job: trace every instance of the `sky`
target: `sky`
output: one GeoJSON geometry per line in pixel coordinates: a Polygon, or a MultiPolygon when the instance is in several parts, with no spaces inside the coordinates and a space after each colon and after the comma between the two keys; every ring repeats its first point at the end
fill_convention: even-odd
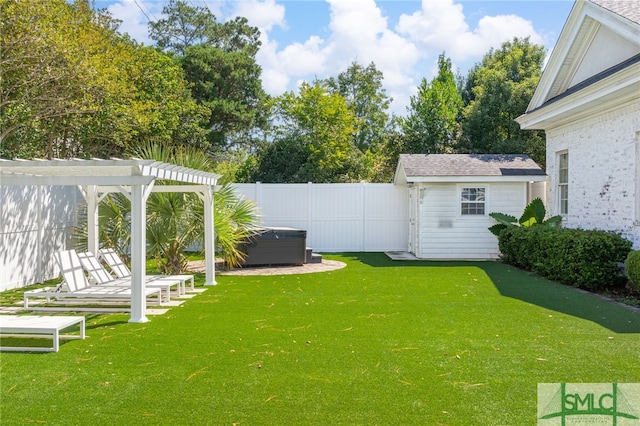
{"type": "MultiPolygon", "coordinates": [[[[414,0],[185,0],[189,5],[209,8],[220,23],[238,16],[247,17],[249,24],[260,28],[262,45],[256,59],[262,70],[263,87],[269,95],[277,96],[287,91],[295,91],[301,82],[337,76],[355,62],[365,66],[373,62],[384,75],[384,88],[393,101],[390,111],[398,115],[406,115],[406,108],[422,79],[431,80],[437,72],[437,58],[443,52],[450,58],[455,69],[463,75],[490,50],[515,37],[529,37],[532,42],[545,46],[548,56],[553,49],[573,5],[573,0],[512,0],[508,1],[414,0]]],[[[147,45],[154,44],[148,37],[147,22],[162,19],[162,10],[169,0],[93,0],[97,9],[105,8],[116,18],[122,21],[120,31],[147,45]]]]}

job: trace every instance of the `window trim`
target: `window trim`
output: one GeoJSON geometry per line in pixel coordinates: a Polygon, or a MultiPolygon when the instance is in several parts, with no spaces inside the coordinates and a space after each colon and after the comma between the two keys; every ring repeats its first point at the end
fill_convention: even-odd
{"type": "Polygon", "coordinates": [[[560,215],[564,217],[568,216],[569,212],[569,188],[570,184],[569,180],[570,162],[568,150],[557,151],[557,174],[556,172],[557,180],[557,191],[556,204],[560,215]],[[563,175],[562,170],[566,170],[566,181],[563,182],[562,175],[563,175]],[[566,167],[563,167],[563,157],[566,157],[566,167]]]}
{"type": "Polygon", "coordinates": [[[459,217],[469,218],[473,218],[484,217],[488,216],[489,206],[489,189],[488,185],[468,184],[464,184],[462,185],[458,185],[457,196],[457,209],[459,217]],[[482,214],[477,214],[463,213],[463,206],[464,200],[462,199],[463,193],[465,189],[482,189],[484,192],[484,200],[480,202],[478,201],[466,201],[466,203],[472,203],[477,205],[482,204],[484,208],[482,214]]]}

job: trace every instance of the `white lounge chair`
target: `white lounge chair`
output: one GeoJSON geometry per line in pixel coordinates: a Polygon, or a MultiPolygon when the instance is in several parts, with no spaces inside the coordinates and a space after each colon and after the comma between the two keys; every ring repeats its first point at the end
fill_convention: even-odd
{"type": "MultiPolygon", "coordinates": [[[[131,278],[131,272],[127,266],[113,249],[100,249],[98,255],[109,267],[118,278],[131,278]]],[[[181,274],[177,275],[147,275],[148,282],[155,279],[167,279],[165,278],[180,280],[182,284],[183,294],[185,293],[186,281],[190,282],[191,291],[194,291],[194,276],[190,274],[181,274]]]]}
{"type": "MultiPolygon", "coordinates": [[[[72,250],[60,251],[54,254],[54,258],[60,268],[64,281],[54,289],[48,287],[31,291],[24,292],[24,308],[29,309],[29,298],[45,298],[47,302],[51,302],[53,299],[60,300],[70,299],[69,300],[88,302],[88,301],[101,303],[108,302],[128,302],[130,305],[132,294],[131,287],[119,286],[91,286],[88,281],[76,252],[72,250]]],[[[146,288],[144,295],[148,298],[156,298],[158,306],[162,304],[161,288],[146,288]]]]}
{"type": "MultiPolygon", "coordinates": [[[[131,286],[131,278],[114,278],[102,265],[97,257],[92,252],[76,253],[83,267],[88,273],[90,278],[96,285],[117,286],[131,286]]],[[[147,288],[158,288],[165,291],[165,300],[169,303],[170,297],[171,287],[176,287],[176,293],[179,297],[181,293],[182,281],[175,279],[168,278],[160,279],[155,279],[151,278],[146,280],[145,284],[147,288]]]]}

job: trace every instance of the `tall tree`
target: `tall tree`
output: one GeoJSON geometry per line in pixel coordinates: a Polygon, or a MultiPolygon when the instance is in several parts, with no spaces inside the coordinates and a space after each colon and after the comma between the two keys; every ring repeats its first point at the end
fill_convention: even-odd
{"type": "Polygon", "coordinates": [[[260,77],[261,69],[254,58],[241,51],[226,52],[218,48],[206,45],[189,46],[180,61],[187,78],[192,84],[192,95],[198,102],[209,110],[209,119],[207,125],[210,132],[210,142],[216,146],[223,148],[238,142],[242,135],[256,127],[263,127],[266,121],[263,112],[263,102],[266,97],[260,77]]]}
{"type": "Polygon", "coordinates": [[[352,137],[356,129],[357,119],[343,97],[335,93],[329,93],[322,82],[317,82],[312,85],[305,82],[301,86],[298,94],[288,92],[273,100],[273,105],[276,125],[274,141],[267,145],[259,152],[257,170],[252,174],[253,180],[288,182],[346,182],[359,180],[362,174],[361,153],[353,143],[352,137]]]}
{"type": "Polygon", "coordinates": [[[246,18],[238,17],[224,23],[217,22],[216,17],[207,7],[194,6],[192,2],[186,2],[182,0],[172,0],[164,7],[162,13],[165,18],[149,22],[149,37],[155,41],[158,48],[163,51],[178,55],[184,55],[187,48],[191,46],[204,45],[212,46],[228,52],[244,51],[251,56],[255,56],[260,46],[260,31],[255,27],[249,26],[246,18]]]}
{"type": "Polygon", "coordinates": [[[215,15],[211,13],[209,9],[205,7],[194,7],[181,0],[171,0],[163,9],[164,18],[154,21],[149,21],[149,35],[151,39],[155,41],[157,46],[160,50],[174,54],[183,55],[187,47],[200,44],[207,43],[211,40],[215,39],[218,26],[215,15]]]}
{"type": "Polygon", "coordinates": [[[459,127],[459,118],[462,107],[462,101],[456,87],[456,83],[450,59],[445,57],[444,53],[438,57],[438,75],[429,82],[424,77],[418,88],[418,93],[411,97],[407,117],[401,120],[401,124],[404,135],[403,151],[407,153],[449,153],[454,151],[459,127]]]}
{"type": "Polygon", "coordinates": [[[330,92],[339,94],[345,98],[348,106],[352,109],[357,119],[357,129],[353,136],[355,145],[364,153],[368,148],[380,145],[388,135],[388,129],[390,121],[388,110],[392,99],[388,97],[382,85],[383,73],[377,69],[373,61],[366,68],[354,61],[347,70],[336,77],[330,77],[325,81],[330,92]]]}
{"type": "Polygon", "coordinates": [[[462,126],[462,134],[459,147],[461,151],[479,153],[526,153],[539,164],[545,166],[545,146],[544,133],[540,131],[521,130],[514,119],[524,113],[540,78],[545,55],[543,46],[532,44],[528,38],[523,39],[515,38],[511,41],[503,43],[500,49],[490,51],[479,64],[470,70],[463,94],[468,103],[464,108],[462,126]]]}
{"type": "Polygon", "coordinates": [[[261,69],[254,58],[260,46],[258,29],[249,25],[245,18],[239,17],[224,23],[217,22],[215,16],[205,7],[197,7],[180,0],[171,0],[163,10],[163,19],[149,22],[150,36],[161,50],[175,55],[186,74],[188,81],[192,83],[192,96],[210,111],[207,125],[210,142],[221,150],[246,139],[244,136],[253,129],[265,125],[266,121],[263,113],[262,102],[266,97],[260,77],[261,69]]]}
{"type": "Polygon", "coordinates": [[[108,14],[93,11],[87,1],[79,0],[71,4],[63,0],[36,0],[28,2],[0,0],[2,14],[0,37],[2,80],[0,87],[0,157],[48,157],[119,156],[130,146],[146,141],[155,141],[204,144],[206,140],[198,125],[204,112],[191,97],[182,70],[166,56],[148,47],[143,47],[117,32],[118,24],[108,14]]]}

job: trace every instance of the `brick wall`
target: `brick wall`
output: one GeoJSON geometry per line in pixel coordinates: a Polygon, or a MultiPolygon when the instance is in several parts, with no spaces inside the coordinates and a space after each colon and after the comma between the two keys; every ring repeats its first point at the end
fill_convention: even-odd
{"type": "Polygon", "coordinates": [[[640,160],[640,99],[636,101],[602,113],[594,117],[577,121],[570,124],[547,131],[547,173],[550,179],[547,191],[547,205],[552,215],[559,214],[558,189],[558,153],[565,151],[569,153],[569,211],[563,222],[564,226],[576,228],[609,230],[618,232],[635,243],[633,248],[640,249],[640,160]]]}

